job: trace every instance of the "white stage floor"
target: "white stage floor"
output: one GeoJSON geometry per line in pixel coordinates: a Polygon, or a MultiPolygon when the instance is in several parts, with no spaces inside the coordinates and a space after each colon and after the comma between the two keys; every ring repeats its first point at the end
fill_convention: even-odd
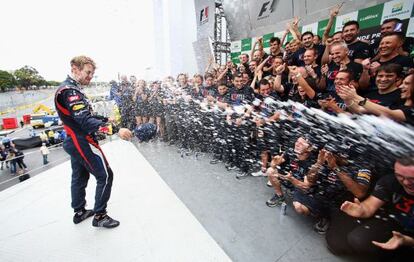
{"type": "MultiPolygon", "coordinates": [[[[121,222],[120,227],[113,229],[93,228],[91,218],[77,225],[72,222],[73,211],[70,207],[70,162],[66,162],[0,193],[0,261],[168,261],[232,261],[203,227],[139,152],[132,143],[117,140],[102,146],[114,172],[114,180],[111,198],[108,205],[108,214],[121,222]]],[[[92,175],[87,190],[88,207],[92,208],[95,189],[95,180],[92,175]]],[[[194,190],[198,190],[195,184],[194,190]]]]}

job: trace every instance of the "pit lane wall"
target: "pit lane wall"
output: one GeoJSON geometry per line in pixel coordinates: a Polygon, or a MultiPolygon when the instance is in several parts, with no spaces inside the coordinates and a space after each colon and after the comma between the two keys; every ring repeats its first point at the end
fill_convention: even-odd
{"type": "MultiPolygon", "coordinates": [[[[273,27],[272,26],[264,27],[263,22],[271,23],[274,22],[273,13],[279,13],[285,11],[277,18],[278,24],[273,25],[281,31],[270,32],[250,37],[242,38],[231,42],[231,57],[233,62],[239,63],[239,55],[245,53],[249,54],[256,39],[262,36],[265,51],[269,51],[269,39],[274,36],[282,38],[285,28],[284,24],[295,15],[299,15],[303,19],[299,28],[301,32],[309,31],[322,36],[328,22],[330,8],[339,1],[327,1],[332,2],[329,8],[323,8],[324,12],[323,19],[318,21],[317,19],[310,21],[308,17],[315,17],[311,14],[305,14],[303,16],[294,12],[292,8],[288,8],[288,2],[298,4],[297,1],[280,1],[260,0],[255,3],[254,8],[250,2],[248,6],[250,11],[249,18],[252,22],[249,23],[250,28],[243,23],[240,28],[245,27],[243,33],[239,32],[235,28],[238,23],[231,23],[233,15],[238,15],[234,12],[243,12],[242,7],[236,8],[232,14],[228,11],[235,7],[230,3],[236,1],[226,1],[223,3],[227,18],[229,19],[229,28],[232,38],[246,34],[259,32],[265,28],[273,27]],[[270,7],[274,7],[274,11],[272,12],[270,7]],[[260,13],[263,18],[257,17],[260,13]]],[[[402,32],[406,32],[406,36],[414,37],[414,12],[413,8],[414,0],[393,0],[357,10],[351,8],[355,2],[345,1],[344,5],[335,20],[330,33],[341,31],[344,24],[351,20],[357,20],[360,25],[360,34],[359,38],[371,41],[380,37],[380,25],[385,19],[396,18],[403,20],[402,32]]],[[[319,1],[307,0],[309,1],[301,1],[302,5],[310,5],[310,7],[303,7],[311,10],[319,8],[319,10],[325,6],[319,1]]],[[[285,40],[285,43],[293,39],[292,35],[289,33],[285,40]]]]}

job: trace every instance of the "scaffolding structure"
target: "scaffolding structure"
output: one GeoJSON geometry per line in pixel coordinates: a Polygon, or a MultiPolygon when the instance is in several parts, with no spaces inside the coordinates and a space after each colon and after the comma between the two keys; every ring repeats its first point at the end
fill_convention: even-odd
{"type": "Polygon", "coordinates": [[[216,63],[222,65],[229,61],[231,52],[230,49],[230,38],[224,13],[222,2],[222,0],[215,0],[215,12],[214,35],[213,43],[212,43],[215,60],[216,63]]]}

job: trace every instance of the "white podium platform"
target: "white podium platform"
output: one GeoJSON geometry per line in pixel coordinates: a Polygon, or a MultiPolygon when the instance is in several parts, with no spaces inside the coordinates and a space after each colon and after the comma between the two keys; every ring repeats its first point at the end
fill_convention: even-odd
{"type": "MultiPolygon", "coordinates": [[[[132,144],[124,141],[117,140],[102,146],[114,172],[114,180],[111,198],[108,205],[109,214],[120,221],[121,225],[114,229],[96,228],[91,225],[91,218],[77,225],[72,222],[73,211],[70,206],[70,162],[66,162],[0,193],[0,261],[153,261],[232,261],[185,206],[132,144]]],[[[88,207],[92,209],[95,189],[95,178],[91,176],[87,190],[88,207]]]]}

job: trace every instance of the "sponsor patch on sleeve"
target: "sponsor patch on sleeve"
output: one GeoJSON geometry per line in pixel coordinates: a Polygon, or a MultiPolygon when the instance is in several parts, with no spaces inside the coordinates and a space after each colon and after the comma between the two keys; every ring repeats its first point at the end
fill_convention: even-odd
{"type": "Polygon", "coordinates": [[[86,107],[85,106],[84,104],[76,104],[78,105],[74,105],[72,108],[73,111],[77,111],[82,109],[86,107]]]}
{"type": "Polygon", "coordinates": [[[80,100],[80,96],[78,95],[73,95],[68,97],[68,101],[71,102],[75,101],[80,100]]]}
{"type": "Polygon", "coordinates": [[[357,175],[357,181],[362,184],[369,185],[371,178],[371,174],[370,170],[366,169],[359,169],[357,175]]]}

